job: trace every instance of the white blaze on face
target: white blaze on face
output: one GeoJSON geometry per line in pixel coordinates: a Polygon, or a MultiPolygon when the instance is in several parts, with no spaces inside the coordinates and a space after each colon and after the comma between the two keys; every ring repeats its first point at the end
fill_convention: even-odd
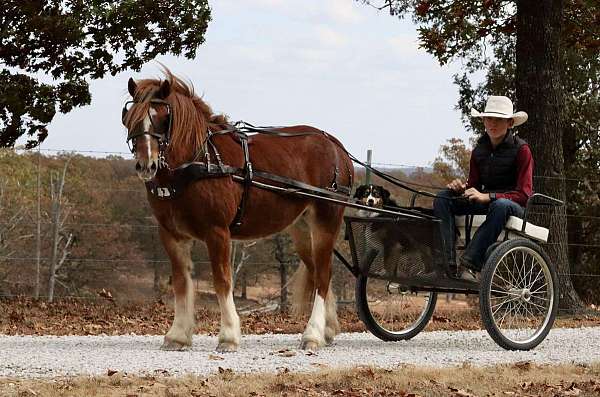
{"type": "Polygon", "coordinates": [[[152,108],[150,108],[147,116],[144,118],[143,123],[144,138],[145,138],[147,146],[148,156],[147,160],[149,163],[152,159],[152,153],[151,136],[148,134],[152,125],[152,123],[151,118],[155,117],[157,114],[156,110],[152,108]]]}
{"type": "Polygon", "coordinates": [[[367,196],[363,199],[363,201],[366,205],[370,205],[376,207],[380,207],[382,203],[382,199],[380,195],[381,194],[375,194],[377,188],[371,185],[369,187],[367,196]]]}

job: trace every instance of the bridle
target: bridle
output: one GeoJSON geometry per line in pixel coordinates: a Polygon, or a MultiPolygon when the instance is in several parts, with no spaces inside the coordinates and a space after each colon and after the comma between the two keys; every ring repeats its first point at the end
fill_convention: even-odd
{"type": "MultiPolygon", "coordinates": [[[[148,117],[152,126],[152,131],[145,131],[142,129],[135,129],[132,131],[128,129],[128,134],[126,142],[132,154],[136,155],[136,140],[139,136],[148,135],[158,140],[159,150],[159,167],[167,166],[166,155],[166,151],[170,142],[172,126],[172,107],[168,102],[162,99],[149,99],[150,104],[158,104],[166,106],[167,112],[166,128],[161,131],[161,126],[156,124],[150,112],[151,107],[148,108],[148,117]]],[[[132,106],[141,102],[132,100],[126,102],[122,110],[122,122],[125,126],[125,119],[132,106]]]]}

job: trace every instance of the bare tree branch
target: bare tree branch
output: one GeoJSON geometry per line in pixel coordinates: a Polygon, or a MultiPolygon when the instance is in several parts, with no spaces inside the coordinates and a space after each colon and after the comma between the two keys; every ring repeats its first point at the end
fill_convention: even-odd
{"type": "Polygon", "coordinates": [[[57,264],[54,272],[58,272],[58,271],[63,265],[64,264],[67,257],[70,253],[69,248],[73,240],[73,234],[69,232],[68,238],[63,248],[62,256],[60,260],[57,264]]]}

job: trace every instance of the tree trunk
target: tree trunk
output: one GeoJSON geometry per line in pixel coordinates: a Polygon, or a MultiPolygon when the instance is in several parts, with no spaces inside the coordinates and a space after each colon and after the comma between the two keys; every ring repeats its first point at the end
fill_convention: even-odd
{"type": "Polygon", "coordinates": [[[247,273],[245,268],[242,272],[241,279],[241,298],[243,299],[247,299],[247,273]]]}
{"type": "MultiPolygon", "coordinates": [[[[560,39],[564,5],[562,0],[533,1],[529,0],[517,0],[516,88],[516,100],[518,109],[526,111],[529,115],[529,121],[519,128],[520,134],[530,145],[535,163],[535,190],[564,201],[566,197],[564,174],[562,111],[564,107],[560,77],[560,39]]],[[[566,207],[564,206],[554,211],[549,211],[536,220],[551,229],[550,242],[544,247],[559,272],[560,308],[574,310],[581,307],[581,301],[575,291],[569,273],[571,273],[568,259],[566,207]]]]}
{"type": "Polygon", "coordinates": [[[36,301],[39,297],[40,293],[40,281],[41,259],[41,158],[40,145],[38,145],[37,161],[37,217],[36,240],[36,273],[34,295],[36,301]]]}
{"type": "Polygon", "coordinates": [[[155,299],[157,302],[162,300],[163,296],[163,289],[161,285],[162,263],[158,259],[157,245],[155,237],[155,234],[152,234],[152,252],[153,274],[153,288],[155,299]]]}
{"type": "Polygon", "coordinates": [[[286,311],[288,303],[287,296],[288,295],[287,288],[287,268],[291,260],[289,253],[287,252],[286,248],[290,243],[289,238],[281,233],[274,236],[274,243],[275,247],[274,252],[276,260],[279,262],[280,282],[280,311],[286,311]]]}
{"type": "Polygon", "coordinates": [[[281,261],[279,266],[280,276],[280,311],[286,311],[288,306],[288,302],[287,279],[287,263],[281,261]]]}
{"type": "Polygon", "coordinates": [[[68,232],[68,237],[64,230],[63,225],[68,215],[68,208],[63,215],[64,208],[63,193],[67,169],[71,159],[69,158],[65,163],[60,179],[57,173],[56,178],[51,178],[52,217],[52,251],[49,275],[48,294],[48,301],[53,302],[55,286],[57,279],[57,272],[64,263],[69,254],[69,248],[73,238],[72,234],[68,232]],[[64,239],[64,244],[59,254],[59,248],[60,244],[64,239]]]}
{"type": "Polygon", "coordinates": [[[58,262],[58,251],[60,227],[61,209],[61,205],[62,187],[58,181],[51,180],[51,185],[52,207],[51,213],[52,225],[52,243],[51,260],[49,272],[48,291],[48,301],[53,302],[56,277],[56,269],[58,262]]]}

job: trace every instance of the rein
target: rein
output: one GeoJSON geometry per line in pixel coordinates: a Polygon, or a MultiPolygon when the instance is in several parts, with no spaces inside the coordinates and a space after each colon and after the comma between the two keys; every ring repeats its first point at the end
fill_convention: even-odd
{"type": "MultiPolygon", "coordinates": [[[[415,189],[407,185],[412,183],[403,181],[391,175],[382,172],[359,160],[334,139],[326,131],[288,132],[281,131],[283,127],[257,127],[249,123],[238,121],[230,128],[217,131],[208,130],[207,136],[202,144],[202,149],[197,153],[192,161],[170,169],[165,153],[170,142],[172,123],[172,110],[169,103],[161,99],[151,99],[149,102],[167,106],[168,118],[166,129],[162,132],[155,126],[149,109],[148,116],[154,130],[128,134],[127,141],[131,151],[135,153],[135,138],[144,135],[154,136],[159,142],[159,168],[167,169],[169,182],[165,185],[158,182],[156,177],[145,183],[148,192],[159,200],[172,200],[181,194],[187,185],[197,180],[230,176],[234,180],[243,184],[242,198],[230,228],[241,227],[250,188],[252,186],[287,194],[291,194],[331,201],[342,205],[369,210],[389,215],[400,215],[418,218],[435,218],[419,211],[405,208],[392,210],[375,208],[362,205],[348,200],[353,186],[351,179],[349,186],[340,186],[337,182],[339,171],[336,166],[330,187],[322,188],[260,170],[254,170],[249,153],[248,133],[252,133],[282,137],[294,137],[316,135],[322,135],[346,153],[352,161],[370,170],[376,175],[394,185],[418,195],[422,195],[434,198],[439,197],[435,194],[415,189]],[[223,162],[217,147],[212,140],[216,136],[231,135],[239,140],[244,156],[244,166],[241,168],[228,165],[223,162]],[[283,186],[272,185],[255,180],[254,177],[283,186]],[[211,158],[211,149],[216,161],[216,165],[211,158]],[[204,153],[204,161],[197,161],[204,153]]],[[[122,113],[123,124],[129,110],[126,106],[138,102],[128,101],[123,108],[122,113]]],[[[437,188],[432,186],[413,184],[419,186],[437,188]]],[[[456,200],[461,198],[442,198],[456,200]]]]}
{"type": "MultiPolygon", "coordinates": [[[[290,178],[284,177],[260,170],[254,170],[249,153],[248,133],[258,133],[272,136],[287,137],[293,137],[315,135],[320,133],[314,132],[290,133],[281,131],[281,127],[256,127],[244,122],[236,122],[232,128],[218,131],[209,130],[201,150],[195,157],[193,161],[171,169],[165,160],[163,167],[167,169],[169,182],[167,185],[159,184],[156,179],[146,182],[146,188],[156,198],[162,200],[172,200],[182,193],[188,184],[199,179],[225,177],[230,176],[236,181],[242,183],[244,187],[241,200],[230,228],[241,227],[250,188],[254,186],[290,194],[296,194],[333,200],[346,203],[351,192],[351,180],[349,186],[340,186],[337,181],[339,170],[335,167],[331,186],[326,188],[316,187],[290,178]],[[232,135],[239,140],[244,157],[244,166],[241,168],[228,165],[223,162],[217,147],[213,141],[214,136],[232,135]],[[270,183],[275,183],[282,186],[275,186],[255,180],[255,176],[270,183]],[[204,152],[204,162],[196,161],[204,152]],[[212,160],[213,154],[216,160],[215,164],[212,160]]],[[[321,132],[324,136],[329,137],[325,132],[321,132]]],[[[385,212],[393,213],[393,211],[381,210],[385,212]]],[[[162,152],[159,156],[163,156],[162,152]]]]}

